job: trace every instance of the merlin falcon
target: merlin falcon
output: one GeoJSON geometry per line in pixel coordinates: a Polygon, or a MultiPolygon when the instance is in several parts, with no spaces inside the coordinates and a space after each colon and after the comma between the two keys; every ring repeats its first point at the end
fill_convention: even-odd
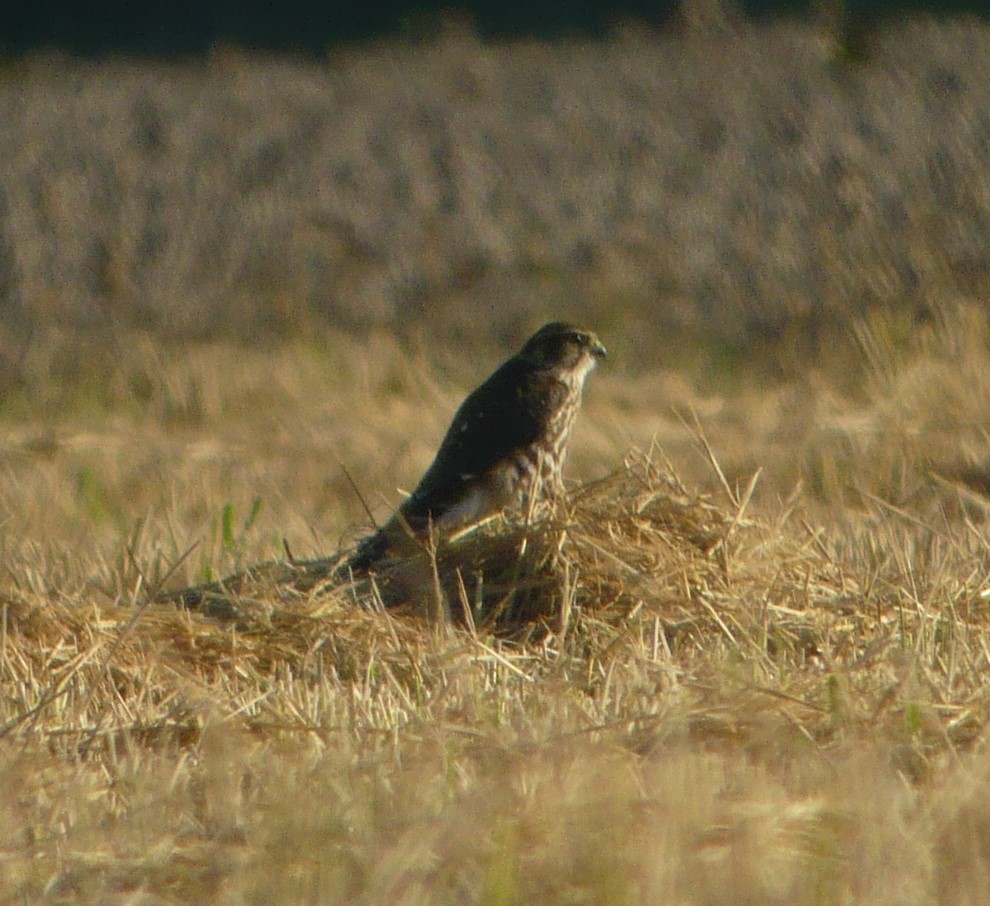
{"type": "Polygon", "coordinates": [[[464,400],[454,417],[434,459],[414,491],[380,530],[362,541],[348,565],[355,571],[368,570],[406,539],[426,539],[431,530],[445,535],[508,508],[524,509],[532,499],[556,498],[563,492],[562,467],[588,373],[606,356],[606,348],[592,331],[556,321],[541,328],[522,347],[464,400]]]}

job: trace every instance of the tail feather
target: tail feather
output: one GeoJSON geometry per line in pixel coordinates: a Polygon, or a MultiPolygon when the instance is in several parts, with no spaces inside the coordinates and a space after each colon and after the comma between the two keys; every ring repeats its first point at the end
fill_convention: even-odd
{"type": "Polygon", "coordinates": [[[344,564],[344,570],[349,570],[355,573],[365,573],[384,557],[390,546],[388,538],[382,529],[365,538],[359,543],[355,552],[344,564]]]}

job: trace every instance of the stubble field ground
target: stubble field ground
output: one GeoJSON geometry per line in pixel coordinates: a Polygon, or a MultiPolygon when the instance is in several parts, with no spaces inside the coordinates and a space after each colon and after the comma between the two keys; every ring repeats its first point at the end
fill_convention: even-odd
{"type": "Polygon", "coordinates": [[[1,265],[6,296],[0,477],[0,899],[25,902],[984,903],[990,894],[990,319],[985,238],[988,32],[975,23],[904,25],[876,37],[879,62],[814,64],[810,27],[740,34],[711,67],[706,90],[699,64],[727,37],[629,35],[588,47],[482,46],[462,35],[424,53],[389,47],[353,50],[331,67],[222,58],[206,69],[173,67],[163,81],[134,65],[46,60],[5,72],[9,129],[1,265]],[[159,588],[177,588],[285,557],[324,557],[348,545],[386,515],[426,465],[456,405],[535,325],[550,316],[577,317],[599,331],[611,360],[592,376],[571,450],[567,505],[530,521],[498,521],[461,540],[395,611],[379,608],[366,581],[295,590],[250,582],[237,595],[234,623],[150,601],[159,588]],[[339,147],[361,164],[360,112],[417,110],[421,92],[462,117],[410,119],[432,137],[420,143],[372,143],[366,169],[346,169],[328,189],[316,149],[339,147]],[[570,170],[481,205],[470,189],[493,180],[474,143],[523,153],[523,170],[551,148],[570,170]],[[580,161],[588,122],[653,106],[630,156],[580,161]],[[942,93],[940,132],[918,137],[908,119],[942,93]],[[522,115],[492,124],[478,119],[493,92],[522,115]],[[591,204],[628,176],[625,200],[603,212],[591,204]],[[660,51],[681,81],[670,86],[654,67],[632,77],[660,51]],[[847,155],[821,177],[830,140],[847,155]],[[192,146],[240,137],[212,157],[192,146]]]}

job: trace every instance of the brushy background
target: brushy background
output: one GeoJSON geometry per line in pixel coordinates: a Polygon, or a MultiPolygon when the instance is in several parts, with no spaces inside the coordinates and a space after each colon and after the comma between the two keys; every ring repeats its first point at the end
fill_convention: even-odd
{"type": "MultiPolygon", "coordinates": [[[[944,290],[978,296],[987,290],[990,194],[985,176],[990,131],[990,24],[965,21],[895,23],[871,35],[864,59],[846,60],[826,31],[797,22],[661,35],[629,30],[609,40],[482,44],[455,28],[432,44],[394,43],[330,51],[324,64],[253,58],[228,50],[200,63],[78,62],[49,55],[6,66],[1,80],[0,283],[4,293],[3,332],[18,338],[55,320],[66,329],[140,328],[160,336],[254,340],[328,326],[456,339],[500,351],[535,320],[563,309],[636,347],[635,365],[648,372],[677,354],[661,341],[675,328],[740,346],[799,327],[820,334],[873,308],[894,306],[922,318],[944,290]]],[[[18,361],[16,340],[4,357],[12,368],[18,361]]]]}
{"type": "Polygon", "coordinates": [[[990,895],[987,754],[990,569],[986,496],[990,488],[990,27],[973,20],[891,22],[865,36],[854,54],[820,24],[702,22],[662,36],[628,27],[603,41],[483,43],[454,22],[440,38],[337,48],[322,63],[217,51],[207,62],[81,61],[52,54],[5,63],[0,73],[0,551],[0,757],[5,773],[0,898],[28,902],[985,903],[990,895]],[[262,583],[239,590],[244,619],[233,625],[147,601],[153,591],[214,579],[275,558],[331,556],[387,515],[419,477],[460,399],[545,319],[585,321],[610,347],[610,362],[592,376],[567,469],[578,490],[565,511],[465,541],[462,570],[421,580],[428,612],[378,612],[376,591],[357,583],[290,594],[262,583]],[[472,604],[512,584],[538,604],[528,624],[487,622],[472,604]]]}

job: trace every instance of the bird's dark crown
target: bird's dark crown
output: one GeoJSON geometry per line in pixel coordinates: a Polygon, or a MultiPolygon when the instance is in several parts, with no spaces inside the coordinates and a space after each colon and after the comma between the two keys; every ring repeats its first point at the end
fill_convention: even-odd
{"type": "Polygon", "coordinates": [[[572,366],[587,355],[595,359],[605,359],[606,349],[594,332],[565,322],[552,322],[539,329],[526,343],[521,352],[522,356],[540,365],[555,365],[572,366]]]}

